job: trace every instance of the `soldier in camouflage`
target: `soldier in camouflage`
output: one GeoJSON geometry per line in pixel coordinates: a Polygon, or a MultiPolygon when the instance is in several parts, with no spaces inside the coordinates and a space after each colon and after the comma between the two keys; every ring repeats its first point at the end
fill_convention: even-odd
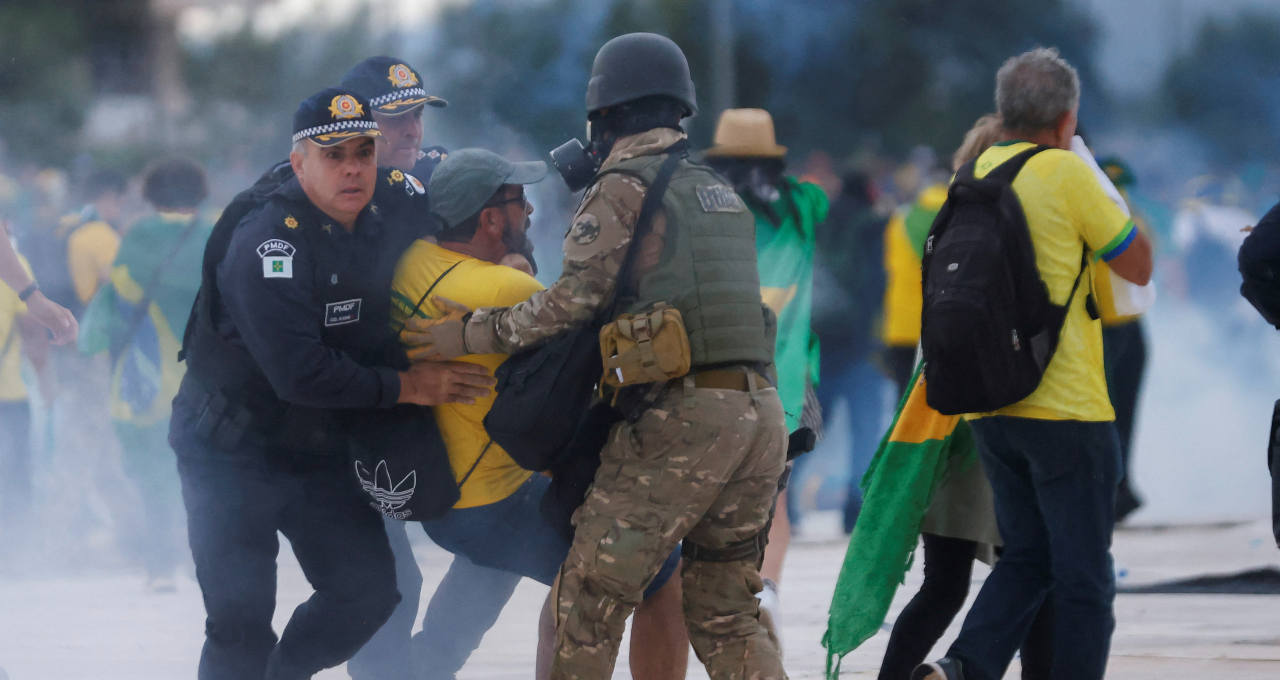
{"type": "Polygon", "coordinates": [[[412,323],[403,335],[417,358],[453,357],[465,353],[516,353],[591,321],[623,289],[635,292],[635,301],[619,311],[636,313],[662,301],[680,310],[690,339],[691,373],[662,384],[623,388],[621,403],[630,405],[628,417],[612,429],[589,496],[573,517],[577,533],[556,587],[557,642],[553,678],[610,678],[626,620],[668,553],[683,540],[684,611],[692,645],[712,678],[785,678],[778,651],[759,621],[757,594],[762,586],[758,570],[764,532],[785,463],[786,432],[777,390],[768,383],[773,345],[760,299],[752,217],[730,187],[709,169],[680,159],[647,233],[636,244],[632,281],[618,282],[646,194],[667,155],[682,152],[686,140],[679,121],[697,110],[685,55],[669,39],[651,34],[629,34],[610,40],[597,54],[587,95],[592,140],[585,157],[602,159],[565,239],[563,275],[551,287],[514,307],[480,309],[412,323]]]}

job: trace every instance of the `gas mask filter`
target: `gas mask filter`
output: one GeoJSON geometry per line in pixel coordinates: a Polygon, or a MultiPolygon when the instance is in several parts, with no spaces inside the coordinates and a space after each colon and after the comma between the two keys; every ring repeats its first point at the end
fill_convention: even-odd
{"type": "Polygon", "coordinates": [[[592,181],[612,149],[613,139],[604,133],[603,127],[589,118],[586,124],[586,136],[588,143],[586,147],[577,139],[571,139],[552,150],[550,156],[552,166],[559,172],[571,191],[575,192],[585,189],[592,181]]]}
{"type": "Polygon", "coordinates": [[[571,192],[577,192],[586,188],[595,176],[601,163],[588,147],[584,147],[578,139],[572,138],[549,152],[550,160],[552,165],[561,175],[571,192]]]}

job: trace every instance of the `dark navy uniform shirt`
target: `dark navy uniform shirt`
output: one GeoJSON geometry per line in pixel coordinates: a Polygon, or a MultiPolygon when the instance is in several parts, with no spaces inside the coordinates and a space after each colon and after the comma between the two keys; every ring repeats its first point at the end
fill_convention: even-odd
{"type": "Polygon", "coordinates": [[[220,303],[214,317],[218,332],[232,347],[245,349],[258,369],[258,389],[270,388],[278,399],[294,404],[325,409],[387,407],[399,399],[399,380],[394,366],[403,360],[390,327],[390,286],[396,262],[407,245],[429,231],[425,190],[419,180],[387,169],[379,171],[373,202],[361,212],[351,233],[309,202],[296,178],[290,178],[268,196],[266,204],[248,214],[236,228],[216,274],[220,303]]]}
{"type": "Polygon", "coordinates": [[[444,147],[438,146],[423,147],[419,152],[417,159],[411,173],[424,184],[428,182],[435,169],[448,155],[448,151],[444,147]]]}

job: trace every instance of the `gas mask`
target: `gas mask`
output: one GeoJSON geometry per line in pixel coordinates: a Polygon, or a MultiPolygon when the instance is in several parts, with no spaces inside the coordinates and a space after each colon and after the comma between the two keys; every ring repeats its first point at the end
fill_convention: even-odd
{"type": "Polygon", "coordinates": [[[776,201],[780,198],[780,192],[777,186],[778,179],[776,173],[761,165],[751,165],[743,175],[735,179],[735,189],[740,193],[748,193],[763,205],[769,205],[776,201]]]}
{"type": "Polygon", "coordinates": [[[732,185],[734,189],[745,201],[762,206],[769,206],[781,197],[779,187],[784,166],[779,162],[754,159],[720,158],[708,158],[709,163],[716,171],[721,173],[732,185]]]}
{"type": "Polygon", "coordinates": [[[613,144],[612,139],[605,141],[603,133],[598,133],[598,128],[589,119],[586,130],[588,143],[585,147],[577,138],[571,139],[550,151],[551,164],[561,175],[571,192],[576,192],[588,187],[610,152],[613,144]]]}

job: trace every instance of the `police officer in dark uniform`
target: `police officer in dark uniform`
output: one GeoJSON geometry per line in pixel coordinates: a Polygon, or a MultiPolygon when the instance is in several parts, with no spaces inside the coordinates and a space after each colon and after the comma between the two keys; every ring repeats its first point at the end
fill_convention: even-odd
{"type": "Polygon", "coordinates": [[[436,167],[447,155],[447,150],[440,146],[421,147],[423,135],[423,113],[426,106],[441,108],[447,107],[447,101],[440,97],[428,94],[424,88],[421,75],[404,61],[388,56],[375,56],[358,63],[343,76],[340,86],[368,99],[375,119],[382,134],[378,142],[379,164],[409,172],[425,184],[436,167]]]}
{"type": "Polygon", "coordinates": [[[184,345],[188,371],[174,403],[170,440],[177,454],[192,550],[207,613],[206,638],[199,669],[201,680],[263,678],[274,680],[303,678],[347,660],[387,618],[397,602],[392,556],[377,513],[360,496],[346,464],[346,434],[361,411],[406,403],[427,405],[471,399],[487,391],[492,379],[457,364],[407,364],[389,333],[389,287],[394,265],[402,249],[421,229],[405,220],[387,221],[373,197],[378,178],[373,138],[379,134],[366,102],[347,90],[327,89],[303,101],[295,114],[290,177],[236,224],[219,223],[206,248],[201,286],[184,345]],[[278,640],[270,624],[275,604],[277,531],[285,535],[316,593],[298,608],[278,640]]]}
{"type": "MultiPolygon", "coordinates": [[[[447,107],[447,100],[427,93],[420,74],[404,61],[389,56],[378,56],[366,59],[350,69],[341,81],[341,86],[369,99],[375,120],[379,125],[382,136],[378,143],[379,164],[407,172],[424,184],[428,182],[436,166],[448,156],[448,150],[441,146],[420,147],[423,135],[422,116],[426,106],[441,108],[447,107]]],[[[531,241],[526,241],[524,250],[509,256],[502,264],[536,274],[537,266],[533,256],[531,241]]]]}

